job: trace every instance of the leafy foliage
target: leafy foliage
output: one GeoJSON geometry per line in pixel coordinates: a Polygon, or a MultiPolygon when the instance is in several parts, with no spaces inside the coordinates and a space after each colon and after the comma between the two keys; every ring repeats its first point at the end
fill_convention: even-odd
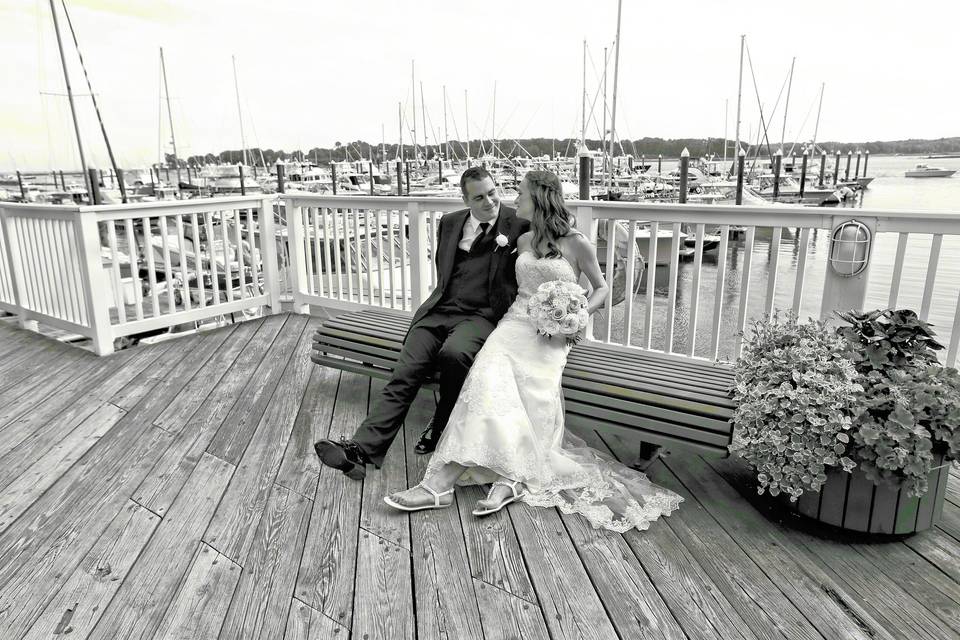
{"type": "Polygon", "coordinates": [[[838,314],[847,324],[833,331],[820,322],[798,323],[795,316],[756,321],[736,366],[735,435],[729,450],[745,459],[757,470],[759,492],[786,493],[795,501],[805,490],[820,491],[827,467],[840,467],[849,472],[859,465],[870,480],[904,489],[912,497],[927,493],[927,477],[939,453],[950,459],[960,458],[960,372],[940,366],[934,352],[942,348],[930,326],[910,310],[879,310],[864,313],[852,312],[838,314]]]}
{"type": "Polygon", "coordinates": [[[854,431],[851,455],[870,479],[904,489],[913,497],[927,492],[927,477],[937,454],[946,454],[949,459],[960,455],[960,374],[954,369],[944,368],[937,363],[935,351],[943,348],[935,339],[929,324],[920,320],[913,311],[906,310],[880,310],[871,312],[837,314],[851,325],[838,330],[848,344],[849,357],[858,371],[858,381],[864,390],[862,400],[857,403],[853,417],[858,428],[854,431]]]}
{"type": "Polygon", "coordinates": [[[845,353],[846,342],[820,322],[798,323],[796,316],[790,315],[782,323],[778,314],[771,319],[753,322],[752,337],[745,338],[745,347],[736,365],[735,413],[733,417],[736,427],[730,451],[746,459],[758,472],[759,494],[768,489],[772,496],[784,492],[794,501],[806,490],[819,491],[826,478],[826,467],[841,466],[848,471],[855,467],[854,461],[845,455],[851,439],[852,420],[856,399],[863,389],[856,383],[857,373],[845,353]]]}

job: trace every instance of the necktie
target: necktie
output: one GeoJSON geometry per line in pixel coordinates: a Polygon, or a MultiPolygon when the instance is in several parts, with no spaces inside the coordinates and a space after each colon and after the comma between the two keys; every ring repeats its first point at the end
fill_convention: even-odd
{"type": "Polygon", "coordinates": [[[470,253],[475,252],[478,248],[488,229],[491,223],[488,222],[480,222],[478,232],[470,248],[470,253]]]}

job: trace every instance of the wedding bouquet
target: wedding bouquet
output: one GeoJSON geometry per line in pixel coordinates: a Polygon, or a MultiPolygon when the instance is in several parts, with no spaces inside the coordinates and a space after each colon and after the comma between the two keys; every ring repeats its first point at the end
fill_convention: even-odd
{"type": "Polygon", "coordinates": [[[550,338],[556,335],[564,336],[568,343],[578,343],[582,337],[581,333],[588,323],[587,301],[584,289],[572,282],[557,280],[541,284],[528,302],[528,313],[537,329],[538,333],[550,338]]]}

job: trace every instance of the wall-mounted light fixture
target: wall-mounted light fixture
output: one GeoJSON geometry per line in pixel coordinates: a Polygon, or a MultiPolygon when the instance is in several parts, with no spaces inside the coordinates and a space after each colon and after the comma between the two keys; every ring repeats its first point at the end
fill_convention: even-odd
{"type": "Polygon", "coordinates": [[[832,232],[829,259],[830,266],[837,275],[845,277],[851,277],[862,273],[868,264],[872,239],[872,235],[870,229],[862,223],[856,220],[848,220],[838,225],[832,232]]]}

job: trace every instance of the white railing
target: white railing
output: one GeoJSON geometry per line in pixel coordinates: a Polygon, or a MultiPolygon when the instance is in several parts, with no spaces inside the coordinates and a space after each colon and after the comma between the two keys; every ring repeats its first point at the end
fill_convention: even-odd
{"type": "MultiPolygon", "coordinates": [[[[861,307],[904,306],[916,309],[923,319],[931,321],[948,347],[941,356],[955,366],[960,338],[960,214],[852,209],[816,209],[793,206],[751,207],[603,202],[569,202],[579,228],[600,242],[598,252],[608,282],[614,283],[606,307],[594,320],[593,338],[626,348],[659,351],[668,357],[731,360],[738,355],[747,323],[778,309],[797,313],[801,317],[831,317],[833,311],[861,307]],[[830,232],[838,223],[857,218],[875,232],[869,270],[854,279],[837,276],[827,266],[830,232]],[[635,292],[614,305],[614,290],[635,292]],[[616,229],[617,242],[605,242],[611,227],[616,229]]],[[[290,280],[300,283],[292,295],[302,311],[312,304],[337,308],[384,307],[413,312],[437,282],[432,258],[438,217],[464,206],[460,200],[329,196],[291,193],[283,197],[288,213],[291,264],[299,271],[290,280]]]]}
{"type": "Polygon", "coordinates": [[[279,311],[279,287],[277,283],[277,235],[274,220],[274,199],[243,197],[126,205],[71,207],[32,205],[5,205],[0,210],[2,249],[0,268],[0,308],[19,315],[24,326],[40,322],[91,338],[97,354],[111,353],[116,338],[237,313],[258,313],[265,305],[279,311]]]}
{"type": "MultiPolygon", "coordinates": [[[[92,337],[98,352],[109,352],[115,337],[267,306],[277,310],[282,295],[302,313],[314,305],[343,310],[371,306],[412,313],[437,283],[434,261],[437,224],[443,214],[464,207],[459,199],[333,196],[299,193],[270,198],[254,197],[81,208],[13,205],[0,209],[0,308],[19,314],[24,322],[40,321],[92,337]]],[[[960,349],[960,214],[856,209],[816,209],[788,206],[748,207],[575,201],[569,204],[579,227],[601,244],[597,252],[612,288],[605,308],[595,317],[592,338],[625,348],[658,351],[667,357],[730,361],[740,352],[741,332],[750,321],[781,309],[819,318],[847,308],[909,307],[934,324],[946,347],[941,358],[956,366],[960,349]],[[830,229],[853,217],[874,231],[871,265],[863,275],[846,279],[835,275],[827,265],[830,229]],[[612,228],[617,242],[605,242],[612,228]]]]}

